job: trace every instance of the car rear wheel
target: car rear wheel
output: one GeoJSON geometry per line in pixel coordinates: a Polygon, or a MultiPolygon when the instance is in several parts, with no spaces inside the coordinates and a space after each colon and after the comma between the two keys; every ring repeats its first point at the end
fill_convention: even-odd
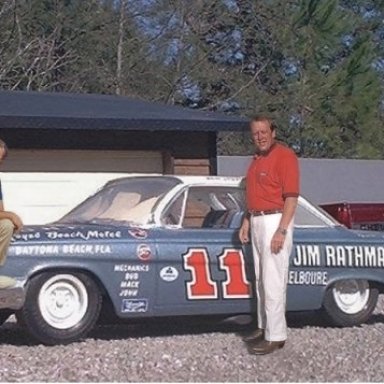
{"type": "Polygon", "coordinates": [[[29,282],[27,292],[25,303],[19,314],[28,330],[34,337],[43,343],[48,345],[59,344],[67,344],[85,336],[93,327],[96,322],[100,312],[102,300],[100,292],[97,286],[90,277],[82,273],[58,273],[50,272],[36,276],[29,282]]]}
{"type": "Polygon", "coordinates": [[[367,280],[357,279],[348,279],[338,281],[328,288],[326,292],[323,304],[326,312],[332,323],[338,326],[354,326],[365,322],[369,318],[376,306],[378,298],[378,289],[371,285],[367,280]]]}

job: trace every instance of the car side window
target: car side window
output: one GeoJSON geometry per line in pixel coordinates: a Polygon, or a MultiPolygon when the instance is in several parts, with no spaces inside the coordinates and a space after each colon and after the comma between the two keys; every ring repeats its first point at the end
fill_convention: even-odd
{"type": "Polygon", "coordinates": [[[163,215],[161,220],[164,225],[169,226],[181,226],[181,224],[183,208],[184,200],[185,202],[186,193],[184,192],[177,197],[166,210],[163,215]]]}
{"type": "Polygon", "coordinates": [[[298,204],[295,215],[295,226],[315,226],[322,227],[326,226],[323,219],[320,217],[316,215],[311,211],[305,207],[300,204],[298,204]]]}
{"type": "Polygon", "coordinates": [[[212,186],[208,187],[202,186],[189,188],[185,206],[185,210],[182,225],[183,228],[228,228],[232,227],[231,223],[236,214],[241,214],[241,207],[242,191],[240,188],[232,187],[212,186]]]}
{"type": "Polygon", "coordinates": [[[210,211],[210,207],[206,193],[208,191],[202,191],[195,188],[190,188],[187,199],[185,209],[184,219],[182,224],[183,228],[201,228],[203,225],[204,219],[210,211]]]}

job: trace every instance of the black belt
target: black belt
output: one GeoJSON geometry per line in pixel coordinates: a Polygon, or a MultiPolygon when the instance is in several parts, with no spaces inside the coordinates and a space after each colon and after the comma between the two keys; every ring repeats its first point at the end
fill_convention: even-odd
{"type": "Polygon", "coordinates": [[[255,210],[249,210],[250,215],[256,216],[267,215],[273,214],[282,213],[282,210],[280,209],[276,209],[272,210],[265,210],[261,211],[255,210]]]}

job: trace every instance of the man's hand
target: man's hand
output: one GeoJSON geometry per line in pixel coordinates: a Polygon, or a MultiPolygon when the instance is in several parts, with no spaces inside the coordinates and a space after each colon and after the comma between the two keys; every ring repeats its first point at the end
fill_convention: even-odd
{"type": "Polygon", "coordinates": [[[280,252],[283,247],[286,235],[282,233],[280,229],[278,228],[272,238],[271,243],[271,249],[272,253],[276,254],[280,252]]]}
{"type": "Polygon", "coordinates": [[[241,243],[244,244],[249,243],[250,239],[249,240],[249,235],[250,223],[248,218],[246,217],[245,217],[239,230],[239,238],[241,243]]]}
{"type": "Polygon", "coordinates": [[[11,220],[15,227],[14,232],[18,232],[22,229],[23,225],[23,223],[21,219],[16,213],[10,212],[9,213],[9,219],[11,220]]]}

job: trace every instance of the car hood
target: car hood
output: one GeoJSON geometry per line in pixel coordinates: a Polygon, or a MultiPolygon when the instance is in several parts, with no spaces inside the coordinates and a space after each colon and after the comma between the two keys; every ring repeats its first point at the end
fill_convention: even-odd
{"type": "Polygon", "coordinates": [[[47,225],[37,225],[25,226],[20,233],[16,233],[13,237],[12,244],[15,244],[29,242],[38,242],[84,241],[106,241],[115,239],[130,240],[138,240],[145,239],[149,236],[149,231],[145,229],[134,227],[107,225],[83,224],[51,224],[47,225]]]}

